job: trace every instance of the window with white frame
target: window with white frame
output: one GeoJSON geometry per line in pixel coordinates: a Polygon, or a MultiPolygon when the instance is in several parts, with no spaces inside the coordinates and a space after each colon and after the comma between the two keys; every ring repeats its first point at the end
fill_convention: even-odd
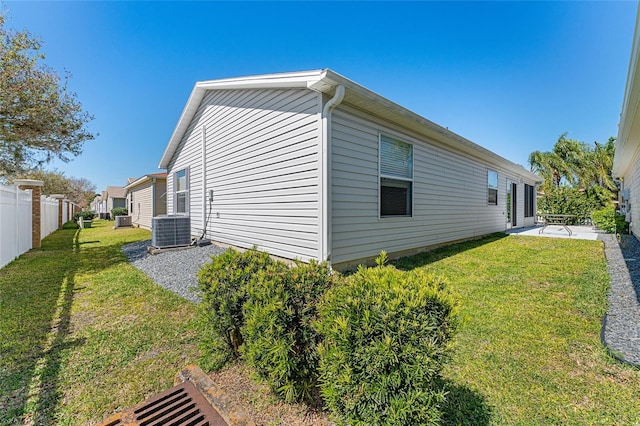
{"type": "Polygon", "coordinates": [[[498,205],[498,173],[492,170],[488,170],[487,177],[488,199],[488,205],[498,205]]]}
{"type": "Polygon", "coordinates": [[[380,210],[380,217],[395,217],[400,216],[411,217],[413,200],[412,194],[413,190],[413,145],[382,135],[381,134],[380,139],[379,160],[380,164],[379,173],[379,182],[380,194],[379,198],[380,210]]]}
{"type": "Polygon", "coordinates": [[[175,197],[174,212],[177,214],[188,214],[189,199],[188,178],[188,169],[183,169],[174,173],[174,191],[175,197]]]}

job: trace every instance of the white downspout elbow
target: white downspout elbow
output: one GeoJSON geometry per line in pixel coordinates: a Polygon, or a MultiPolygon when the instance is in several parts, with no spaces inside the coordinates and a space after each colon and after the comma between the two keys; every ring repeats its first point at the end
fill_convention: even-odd
{"type": "Polygon", "coordinates": [[[322,186],[320,189],[322,193],[322,232],[320,237],[322,242],[321,247],[321,261],[329,261],[331,256],[331,191],[331,167],[330,163],[331,151],[331,111],[341,103],[345,94],[345,88],[341,85],[337,85],[334,96],[325,105],[322,111],[322,122],[323,128],[322,135],[322,186]]]}

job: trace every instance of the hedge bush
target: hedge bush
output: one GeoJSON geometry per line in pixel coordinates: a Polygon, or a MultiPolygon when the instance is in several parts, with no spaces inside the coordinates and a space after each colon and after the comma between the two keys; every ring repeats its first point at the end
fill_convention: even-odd
{"type": "Polygon", "coordinates": [[[603,189],[599,187],[594,187],[583,190],[576,188],[565,186],[561,186],[547,191],[538,201],[538,212],[542,214],[561,214],[574,215],[577,217],[569,219],[569,225],[575,225],[588,223],[589,219],[594,211],[602,208],[610,202],[610,194],[605,193],[603,189]]]}
{"type": "Polygon", "coordinates": [[[256,278],[258,271],[264,270],[268,266],[274,263],[269,254],[252,249],[241,253],[232,249],[228,249],[221,255],[212,257],[212,261],[201,268],[198,274],[198,291],[202,298],[202,302],[200,306],[200,315],[202,332],[201,347],[203,353],[202,366],[219,369],[229,361],[238,358],[240,354],[239,349],[244,341],[241,331],[244,321],[242,307],[246,300],[246,289],[247,283],[256,278]]]}
{"type": "Polygon", "coordinates": [[[291,269],[284,263],[276,262],[257,274],[257,279],[249,283],[247,289],[248,297],[243,309],[245,322],[242,332],[245,342],[242,351],[244,360],[264,378],[275,393],[287,402],[300,401],[304,400],[310,402],[317,396],[317,375],[318,357],[317,346],[321,339],[319,333],[313,328],[312,323],[316,318],[318,300],[331,285],[337,275],[332,276],[327,263],[318,263],[313,261],[308,264],[298,262],[291,269]]]}
{"type": "Polygon", "coordinates": [[[614,206],[610,206],[593,213],[592,218],[594,224],[602,230],[608,233],[623,233],[628,232],[628,224],[625,220],[625,216],[616,212],[614,206]]]}
{"type": "Polygon", "coordinates": [[[111,210],[111,220],[115,220],[115,217],[118,216],[124,216],[128,215],[128,211],[126,208],[122,207],[116,207],[111,210]]]}
{"type": "Polygon", "coordinates": [[[84,221],[85,220],[92,220],[95,216],[95,212],[88,210],[82,210],[84,211],[76,212],[73,216],[73,220],[78,223],[79,218],[82,217],[84,221]]]}
{"type": "Polygon", "coordinates": [[[442,279],[420,272],[402,272],[391,266],[379,266],[372,268],[360,267],[356,273],[347,279],[345,284],[331,287],[319,307],[319,320],[316,325],[325,340],[319,345],[320,362],[319,366],[321,393],[328,407],[339,422],[351,425],[403,425],[436,424],[441,419],[440,407],[446,395],[437,383],[441,367],[447,357],[458,322],[458,304],[446,288],[446,284],[442,279]]]}

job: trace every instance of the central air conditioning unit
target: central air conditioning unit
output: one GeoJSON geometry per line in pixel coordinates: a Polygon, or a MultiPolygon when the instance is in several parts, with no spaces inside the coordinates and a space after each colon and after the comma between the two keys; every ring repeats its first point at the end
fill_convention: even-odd
{"type": "Polygon", "coordinates": [[[158,248],[165,248],[189,246],[191,242],[190,223],[190,217],[177,215],[161,215],[152,218],[152,239],[151,246],[158,248]]]}
{"type": "Polygon", "coordinates": [[[132,225],[132,217],[130,216],[126,216],[120,215],[115,217],[115,228],[127,227],[131,227],[132,225]]]}

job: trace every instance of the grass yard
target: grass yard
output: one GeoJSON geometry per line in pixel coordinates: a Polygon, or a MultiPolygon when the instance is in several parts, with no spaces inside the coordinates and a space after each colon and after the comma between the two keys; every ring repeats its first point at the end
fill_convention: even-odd
{"type": "MultiPolygon", "coordinates": [[[[608,280],[601,242],[495,235],[478,241],[462,243],[395,262],[402,269],[424,268],[448,278],[455,293],[460,297],[464,322],[456,339],[458,345],[443,375],[450,397],[445,412],[447,424],[489,425],[592,424],[638,424],[640,417],[640,370],[615,362],[600,344],[600,321],[605,311],[608,280]]],[[[176,371],[198,360],[196,306],[159,287],[127,262],[120,245],[149,238],[149,232],[136,229],[112,230],[113,222],[94,221],[93,229],[59,231],[44,240],[42,249],[32,250],[0,271],[0,424],[91,424],[172,385],[176,371]]],[[[256,394],[255,399],[261,401],[268,399],[256,394]]]]}
{"type": "Polygon", "coordinates": [[[602,242],[589,241],[495,235],[484,239],[443,248],[437,251],[399,260],[395,265],[403,269],[422,268],[447,277],[462,302],[461,311],[465,321],[457,338],[457,347],[444,375],[449,391],[449,405],[446,410],[447,424],[492,425],[631,425],[640,423],[640,370],[614,361],[600,343],[601,320],[606,308],[606,294],[608,282],[602,242]]]}
{"type": "Polygon", "coordinates": [[[0,425],[24,424],[92,424],[119,410],[133,405],[173,384],[173,377],[183,366],[197,361],[195,305],[178,297],[156,285],[142,273],[128,263],[120,248],[123,244],[149,238],[150,232],[138,229],[112,229],[113,222],[94,220],[93,228],[81,230],[60,230],[46,238],[41,249],[32,250],[0,270],[0,425]]]}

